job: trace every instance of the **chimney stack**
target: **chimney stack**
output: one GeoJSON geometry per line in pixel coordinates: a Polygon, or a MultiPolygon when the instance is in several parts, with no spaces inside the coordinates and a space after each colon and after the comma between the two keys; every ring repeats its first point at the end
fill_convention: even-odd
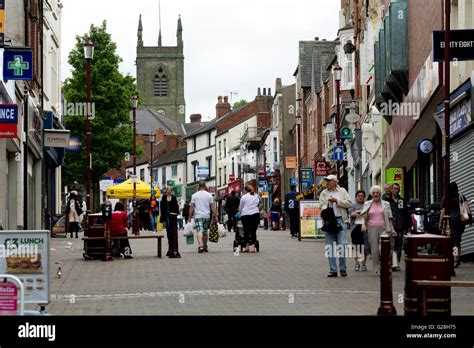
{"type": "Polygon", "coordinates": [[[261,88],[258,88],[258,90],[257,95],[260,96],[261,94],[261,88]]]}
{"type": "Polygon", "coordinates": [[[219,96],[218,98],[218,102],[216,105],[216,117],[219,118],[227,114],[231,111],[231,107],[229,102],[228,101],[228,96],[225,96],[223,101],[223,96],[219,96]]]}
{"type": "Polygon", "coordinates": [[[163,129],[159,128],[155,131],[156,136],[156,140],[155,138],[156,143],[159,143],[164,141],[165,137],[165,133],[163,129]]]}
{"type": "Polygon", "coordinates": [[[277,78],[276,81],[275,88],[275,92],[277,93],[281,90],[282,86],[282,82],[281,78],[277,78]]]}
{"type": "Polygon", "coordinates": [[[202,114],[192,114],[190,117],[191,123],[201,123],[202,116],[200,115],[202,114]]]}

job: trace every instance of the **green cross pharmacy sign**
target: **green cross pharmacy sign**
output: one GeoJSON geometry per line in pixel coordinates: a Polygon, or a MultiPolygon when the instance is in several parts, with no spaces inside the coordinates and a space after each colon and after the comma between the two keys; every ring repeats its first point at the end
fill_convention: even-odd
{"type": "Polygon", "coordinates": [[[25,48],[20,49],[6,49],[4,52],[4,65],[3,69],[4,73],[3,80],[7,81],[10,80],[31,80],[33,74],[32,53],[31,49],[25,48]]]}

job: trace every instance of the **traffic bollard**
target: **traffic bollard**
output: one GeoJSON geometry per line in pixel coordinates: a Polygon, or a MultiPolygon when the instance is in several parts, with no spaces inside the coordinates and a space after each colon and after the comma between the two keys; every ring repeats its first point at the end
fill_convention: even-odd
{"type": "Polygon", "coordinates": [[[377,315],[384,316],[392,316],[396,315],[396,310],[393,304],[392,276],[391,257],[391,237],[387,234],[383,234],[381,237],[381,276],[380,274],[381,292],[380,290],[381,298],[380,305],[378,309],[377,315]]]}

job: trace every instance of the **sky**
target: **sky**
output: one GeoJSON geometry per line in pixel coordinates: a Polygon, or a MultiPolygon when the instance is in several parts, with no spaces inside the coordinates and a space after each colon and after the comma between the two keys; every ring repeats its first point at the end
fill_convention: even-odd
{"type": "MultiPolygon", "coordinates": [[[[200,113],[205,121],[215,117],[215,106],[219,95],[229,95],[233,102],[241,99],[254,100],[258,87],[275,89],[275,78],[281,78],[284,86],[294,83],[293,75],[298,63],[298,41],[316,38],[333,40],[338,36],[340,0],[161,0],[161,21],[163,46],[175,46],[178,15],[182,17],[185,64],[184,70],[185,82],[186,120],[192,113],[200,113]],[[231,96],[230,91],[239,93],[231,96]]],[[[158,0],[62,0],[63,5],[61,34],[62,38],[62,60],[61,73],[63,82],[71,73],[67,58],[75,43],[75,36],[86,33],[92,23],[98,25],[106,19],[108,30],[117,45],[117,52],[123,59],[119,70],[124,74],[137,75],[135,66],[138,18],[142,13],[144,46],[157,46],[159,26],[158,0]]]]}

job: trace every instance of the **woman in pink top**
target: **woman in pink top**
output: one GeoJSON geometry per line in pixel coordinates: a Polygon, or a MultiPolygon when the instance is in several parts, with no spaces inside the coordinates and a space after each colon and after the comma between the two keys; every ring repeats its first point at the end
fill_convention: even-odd
{"type": "Polygon", "coordinates": [[[356,224],[361,224],[361,231],[368,234],[368,239],[372,256],[373,268],[376,275],[380,274],[379,254],[380,236],[385,232],[392,234],[395,233],[392,224],[392,214],[389,202],[381,200],[381,186],[373,186],[370,191],[372,198],[372,200],[365,202],[361,212],[356,220],[356,224]]]}

